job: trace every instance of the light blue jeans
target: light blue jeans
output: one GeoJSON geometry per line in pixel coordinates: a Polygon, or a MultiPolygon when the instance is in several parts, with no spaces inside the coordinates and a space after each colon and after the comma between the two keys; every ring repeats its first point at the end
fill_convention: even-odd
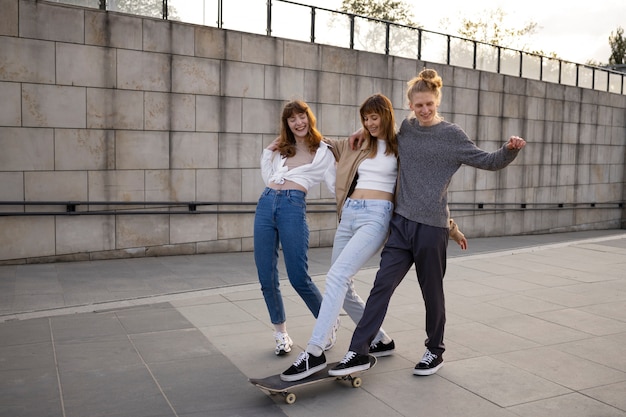
{"type": "Polygon", "coordinates": [[[286,269],[290,283],[303,300],[314,316],[318,316],[322,300],[321,293],[311,279],[308,273],[308,262],[309,230],[306,218],[306,194],[298,190],[276,190],[269,188],[265,188],[260,197],[256,208],[254,224],[254,256],[261,288],[272,324],[280,324],[286,322],[286,316],[280,288],[278,267],[279,245],[281,245],[286,269]]]}
{"type": "MultiPolygon", "coordinates": [[[[363,314],[365,303],[355,291],[353,277],[382,246],[388,237],[389,224],[393,211],[393,203],[385,200],[355,200],[348,198],[345,203],[342,210],[341,219],[336,232],[333,246],[331,267],[327,274],[322,304],[309,343],[323,349],[325,346],[342,307],[357,325],[363,314]]],[[[372,343],[376,343],[386,336],[382,327],[372,343]]]]}

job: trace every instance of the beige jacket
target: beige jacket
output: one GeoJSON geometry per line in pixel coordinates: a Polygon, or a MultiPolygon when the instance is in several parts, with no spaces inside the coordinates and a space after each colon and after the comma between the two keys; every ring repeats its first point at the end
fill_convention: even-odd
{"type": "MultiPolygon", "coordinates": [[[[352,185],[356,178],[358,168],[361,162],[366,159],[369,153],[369,145],[364,141],[359,150],[351,150],[348,139],[339,139],[341,140],[323,138],[330,146],[335,158],[338,162],[336,168],[335,197],[336,195],[337,213],[338,218],[340,221],[343,205],[351,192],[352,185]]],[[[463,233],[459,230],[458,226],[453,219],[449,219],[450,234],[450,238],[459,243],[464,237],[463,233]]]]}
{"type": "Polygon", "coordinates": [[[332,152],[337,162],[336,169],[335,194],[336,198],[338,219],[341,219],[341,211],[345,202],[351,191],[351,187],[357,176],[357,170],[361,162],[366,159],[369,153],[368,145],[364,142],[359,150],[352,150],[347,139],[338,140],[325,138],[324,140],[329,144],[332,152]]]}

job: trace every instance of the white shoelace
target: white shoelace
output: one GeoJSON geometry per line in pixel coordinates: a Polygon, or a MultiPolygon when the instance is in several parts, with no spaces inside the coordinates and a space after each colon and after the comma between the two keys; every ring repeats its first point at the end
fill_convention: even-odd
{"type": "Polygon", "coordinates": [[[306,361],[306,368],[308,371],[309,367],[308,360],[309,356],[308,352],[304,351],[306,352],[301,352],[294,363],[293,362],[293,366],[297,368],[303,361],[306,361]]]}
{"type": "Polygon", "coordinates": [[[352,351],[349,351],[340,362],[342,364],[346,364],[351,360],[357,355],[357,353],[352,351]]]}
{"type": "Polygon", "coordinates": [[[427,349],[422,358],[420,362],[430,365],[430,363],[438,357],[438,356],[432,353],[427,349]]]}

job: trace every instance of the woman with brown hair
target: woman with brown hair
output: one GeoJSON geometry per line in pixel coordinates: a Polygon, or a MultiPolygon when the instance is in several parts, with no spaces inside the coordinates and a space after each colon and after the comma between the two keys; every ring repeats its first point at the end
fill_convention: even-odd
{"type": "Polygon", "coordinates": [[[280,135],[262,152],[261,163],[262,176],[266,186],[258,200],[254,223],[254,256],[261,288],[274,330],[274,337],[276,342],[275,355],[283,355],[291,351],[293,343],[287,332],[285,311],[279,283],[279,275],[277,265],[281,245],[287,273],[290,283],[316,318],[323,298],[308,274],[308,264],[309,230],[306,218],[306,194],[311,187],[325,181],[330,191],[334,193],[335,171],[335,159],[329,147],[322,139],[322,135],[316,128],[315,116],[307,104],[299,100],[287,102],[282,111],[280,135]]]}

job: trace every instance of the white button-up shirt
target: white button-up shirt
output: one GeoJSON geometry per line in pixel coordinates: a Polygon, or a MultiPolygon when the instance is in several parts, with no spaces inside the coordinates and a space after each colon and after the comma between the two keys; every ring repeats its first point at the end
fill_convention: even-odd
{"type": "Polygon", "coordinates": [[[329,147],[325,142],[321,142],[312,162],[289,170],[286,164],[286,158],[282,157],[277,150],[273,152],[264,148],[261,158],[261,165],[262,177],[265,184],[268,185],[272,182],[276,184],[282,184],[287,180],[292,181],[304,187],[307,191],[312,187],[324,181],[330,192],[334,195],[335,191],[336,170],[335,165],[335,159],[329,147]]]}

